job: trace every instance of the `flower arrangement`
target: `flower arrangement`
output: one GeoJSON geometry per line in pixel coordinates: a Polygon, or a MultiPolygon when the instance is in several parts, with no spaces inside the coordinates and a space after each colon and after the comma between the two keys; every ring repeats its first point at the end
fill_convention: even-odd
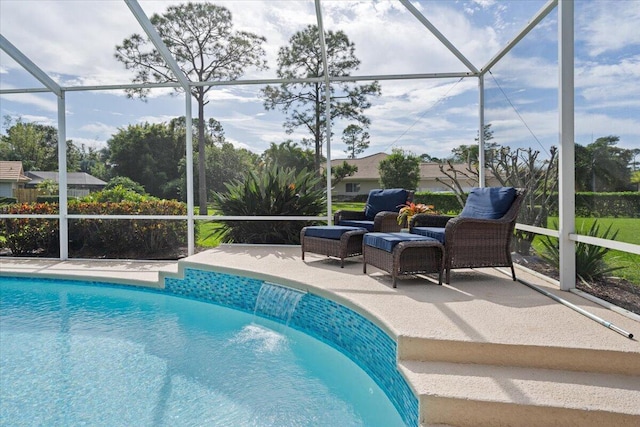
{"type": "Polygon", "coordinates": [[[401,207],[398,214],[397,219],[399,225],[403,225],[406,223],[408,227],[411,217],[417,214],[424,213],[435,213],[433,205],[427,205],[419,203],[417,204],[411,202],[407,203],[401,207]]]}

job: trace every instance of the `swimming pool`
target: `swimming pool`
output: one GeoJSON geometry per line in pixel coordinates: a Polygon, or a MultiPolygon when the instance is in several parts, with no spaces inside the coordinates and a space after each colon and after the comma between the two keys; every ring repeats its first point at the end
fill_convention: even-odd
{"type": "Polygon", "coordinates": [[[256,318],[251,314],[263,281],[213,272],[187,269],[183,279],[166,279],[163,293],[125,289],[113,286],[86,286],[95,283],[9,278],[2,278],[1,371],[2,418],[15,425],[49,425],[75,424],[106,425],[346,425],[417,425],[417,401],[395,369],[395,348],[391,339],[364,317],[332,301],[310,294],[303,295],[290,319],[291,329],[268,319],[256,318]],[[362,349],[372,337],[383,347],[372,350],[362,349]],[[390,374],[388,356],[391,349],[395,373],[390,374]],[[385,381],[395,382],[391,390],[385,381]],[[190,298],[175,298],[172,294],[190,298]]]}

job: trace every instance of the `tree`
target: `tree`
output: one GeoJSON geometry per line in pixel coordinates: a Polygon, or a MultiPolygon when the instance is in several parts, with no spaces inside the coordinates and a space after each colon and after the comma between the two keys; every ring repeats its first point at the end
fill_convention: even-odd
{"type": "Polygon", "coordinates": [[[332,182],[334,186],[336,185],[346,177],[354,175],[358,171],[358,167],[354,165],[351,165],[345,161],[340,165],[336,166],[332,168],[332,178],[333,176],[332,182]]]}
{"type": "Polygon", "coordinates": [[[143,123],[145,124],[130,125],[126,128],[120,128],[107,142],[110,154],[109,160],[113,167],[113,172],[118,176],[125,176],[142,185],[148,193],[154,196],[164,198],[178,198],[175,188],[167,187],[167,183],[174,181],[180,177],[178,161],[185,156],[183,134],[172,130],[166,123],[156,124],[143,123]]]}
{"type": "Polygon", "coordinates": [[[344,129],[342,138],[347,148],[346,152],[349,158],[353,159],[357,157],[357,155],[362,153],[369,147],[370,143],[369,139],[370,137],[369,133],[360,126],[354,124],[350,124],[344,129]]]}
{"type": "MultiPolygon", "coordinates": [[[[539,159],[540,152],[531,148],[511,151],[509,147],[504,147],[498,150],[489,165],[492,175],[499,181],[502,186],[509,186],[526,189],[526,194],[519,213],[518,222],[529,225],[546,228],[548,224],[549,208],[557,197],[558,174],[557,147],[551,146],[549,152],[549,158],[544,160],[539,159]]],[[[524,255],[528,255],[536,233],[516,229],[514,245],[517,252],[524,255]]]]}
{"type": "Polygon", "coordinates": [[[631,183],[637,185],[637,191],[640,191],[640,171],[636,171],[632,173],[631,179],[631,183]]]}
{"type": "Polygon", "coordinates": [[[314,166],[314,152],[309,149],[304,149],[290,139],[279,144],[271,143],[269,148],[265,150],[261,156],[261,160],[267,168],[273,165],[277,165],[282,168],[291,168],[298,172],[302,171],[302,169],[313,170],[314,166]]]}
{"type": "MultiPolygon", "coordinates": [[[[58,171],[58,139],[57,128],[49,125],[45,125],[29,122],[23,122],[20,117],[14,122],[11,117],[5,115],[4,124],[7,130],[5,135],[0,136],[0,158],[7,160],[21,161],[25,171],[58,171]]],[[[66,143],[67,159],[67,171],[79,171],[79,150],[69,139],[66,143]]]]}
{"type": "Polygon", "coordinates": [[[424,153],[419,156],[421,162],[438,162],[442,161],[438,158],[436,157],[434,157],[426,153],[424,153]]]}
{"type": "Polygon", "coordinates": [[[146,192],[143,186],[128,177],[121,176],[117,176],[110,180],[104,188],[103,190],[110,190],[118,186],[124,189],[133,191],[138,194],[145,195],[146,192]]]}
{"type": "Polygon", "coordinates": [[[416,190],[420,177],[420,158],[401,149],[393,149],[393,153],[379,163],[380,183],[383,188],[403,188],[409,190],[416,190]]]}
{"type": "MultiPolygon", "coordinates": [[[[324,82],[311,83],[284,83],[277,87],[268,85],[263,91],[264,105],[267,110],[280,109],[288,115],[283,127],[289,135],[301,126],[310,133],[311,137],[302,139],[302,145],[315,147],[315,171],[319,172],[323,144],[326,139],[326,86],[324,82]]],[[[290,46],[279,48],[277,77],[284,79],[298,79],[324,77],[324,72],[318,27],[310,24],[303,30],[298,32],[291,37],[290,46]]],[[[329,85],[331,97],[331,124],[338,118],[356,122],[366,128],[371,120],[363,114],[371,105],[367,97],[380,95],[380,88],[378,82],[356,86],[353,82],[340,82],[329,85]]],[[[342,31],[329,31],[325,34],[328,68],[330,76],[349,76],[351,71],[357,69],[360,62],[355,56],[355,46],[342,31]]]]}
{"type": "Polygon", "coordinates": [[[629,165],[633,160],[634,151],[616,147],[620,137],[611,135],[605,137],[601,137],[585,147],[578,144],[575,145],[576,187],[578,191],[626,191],[630,189],[630,172],[629,165]]]}
{"type": "Polygon", "coordinates": [[[243,148],[235,148],[230,142],[225,142],[220,145],[208,146],[205,150],[206,155],[207,187],[213,192],[221,192],[226,191],[226,184],[235,181],[242,181],[255,167],[259,162],[259,156],[243,148]]]}
{"type": "MultiPolygon", "coordinates": [[[[151,17],[151,22],[183,72],[192,81],[200,82],[228,80],[235,80],[242,76],[247,67],[254,66],[260,69],[266,68],[266,63],[261,59],[265,53],[262,45],[267,39],[251,33],[233,30],[231,13],[226,8],[208,3],[187,3],[169,7],[163,15],[155,14],[151,17]]],[[[177,78],[148,38],[133,34],[116,47],[115,57],[129,69],[137,71],[133,83],[166,82],[178,82],[177,78]]],[[[192,86],[190,90],[198,105],[198,153],[205,153],[205,126],[204,109],[211,86],[192,86]]],[[[198,162],[199,202],[200,214],[205,215],[207,211],[207,197],[205,169],[205,156],[201,155],[198,162]]],[[[126,90],[129,97],[137,96],[144,100],[150,91],[145,88],[135,88],[126,90]]]]}
{"type": "MultiPolygon", "coordinates": [[[[452,154],[451,161],[454,163],[458,163],[477,164],[479,160],[479,137],[475,137],[475,144],[471,145],[467,145],[463,144],[458,147],[451,150],[452,154]]],[[[486,124],[484,127],[484,134],[485,152],[487,155],[486,164],[490,163],[490,159],[494,150],[497,148],[497,144],[489,142],[493,139],[493,131],[491,128],[491,124],[486,124]]]]}

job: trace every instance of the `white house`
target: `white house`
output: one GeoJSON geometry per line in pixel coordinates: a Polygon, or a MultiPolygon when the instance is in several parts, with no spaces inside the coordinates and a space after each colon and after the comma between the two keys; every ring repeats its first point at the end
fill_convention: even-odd
{"type": "MultiPolygon", "coordinates": [[[[333,159],[331,163],[332,168],[342,165],[345,160],[348,164],[358,166],[358,171],[353,175],[343,179],[332,188],[332,196],[337,199],[349,199],[359,195],[367,195],[371,189],[381,188],[378,166],[380,162],[390,155],[384,153],[378,153],[365,157],[353,159],[333,159]]],[[[420,163],[420,178],[416,192],[447,192],[452,190],[438,180],[439,179],[447,183],[452,183],[451,179],[441,172],[439,163],[431,162],[420,163]]],[[[478,185],[476,181],[460,179],[464,191],[468,191],[473,187],[478,185]]],[[[500,186],[499,182],[487,171],[486,186],[500,186]]],[[[456,170],[462,172],[466,171],[466,164],[461,163],[452,165],[456,170]]],[[[459,174],[459,179],[463,176],[459,174]]]]}

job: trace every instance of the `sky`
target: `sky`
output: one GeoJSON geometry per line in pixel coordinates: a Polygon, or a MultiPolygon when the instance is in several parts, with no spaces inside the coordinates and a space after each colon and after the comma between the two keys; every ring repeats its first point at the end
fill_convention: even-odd
{"type": "MultiPolygon", "coordinates": [[[[584,146],[603,136],[619,136],[619,147],[640,150],[640,0],[579,0],[575,2],[575,140],[584,146]]],[[[115,46],[134,33],[144,33],[124,1],[0,0],[0,33],[60,85],[69,87],[130,84],[134,74],[114,59],[115,46]]],[[[371,119],[369,148],[361,156],[400,149],[416,154],[426,154],[441,158],[450,156],[453,148],[474,143],[479,128],[479,95],[477,77],[380,81],[382,96],[370,99],[372,106],[365,113],[371,119]]],[[[485,76],[485,123],[491,123],[495,143],[515,149],[531,147],[545,155],[552,145],[558,145],[558,61],[557,10],[553,10],[485,76]]],[[[353,76],[462,72],[469,70],[398,1],[371,1],[321,0],[323,22],[326,30],[343,30],[355,45],[356,56],[361,62],[353,76]]],[[[478,70],[502,50],[548,2],[540,0],[456,0],[411,2],[478,70]]],[[[66,92],[67,138],[89,147],[103,148],[113,134],[131,124],[165,122],[184,114],[185,96],[164,88],[153,91],[147,102],[127,98],[123,90],[66,92]]],[[[297,141],[306,135],[301,131],[287,136],[282,125],[286,116],[280,111],[266,111],[260,94],[263,84],[214,88],[204,113],[219,120],[230,143],[258,153],[289,138],[297,141]]],[[[316,22],[314,1],[212,1],[232,11],[234,28],[264,36],[268,70],[247,69],[242,79],[276,78],[278,49],[286,45],[293,34],[316,22]]],[[[0,116],[57,126],[57,100],[52,93],[0,94],[0,116]]],[[[0,52],[0,89],[27,89],[44,87],[4,52],[0,52]]],[[[344,158],[346,148],[341,137],[347,122],[337,121],[331,143],[331,158],[344,158]]],[[[140,1],[140,5],[148,16],[162,12],[181,1],[140,1]]],[[[0,133],[7,131],[3,121],[0,133]]]]}

